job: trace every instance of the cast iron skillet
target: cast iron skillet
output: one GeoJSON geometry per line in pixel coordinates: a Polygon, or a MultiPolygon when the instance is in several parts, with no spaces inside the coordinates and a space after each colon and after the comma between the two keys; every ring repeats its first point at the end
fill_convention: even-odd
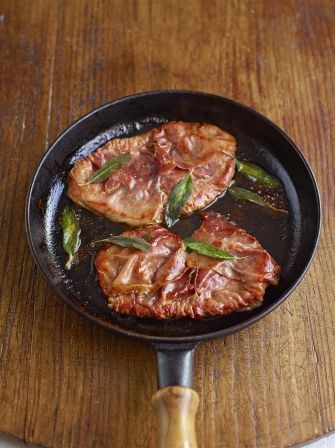
{"type": "MultiPolygon", "coordinates": [[[[194,416],[197,405],[197,395],[192,389],[192,372],[193,352],[198,343],[211,338],[222,337],[240,330],[259,320],[283,302],[301,280],[311,261],[317,244],[320,227],[320,202],[317,186],[310,168],[298,148],[277,126],[255,111],[234,101],[210,94],[187,91],[156,91],[129,96],[104,105],[80,119],[59,136],[44,156],[36,171],[29,190],[26,207],[26,224],[29,243],[35,259],[45,278],[55,293],[80,314],[109,330],[153,344],[157,351],[159,391],[154,397],[160,416],[160,447],[196,446],[194,431],[194,416]],[[66,177],[75,162],[113,137],[130,136],[143,132],[168,120],[179,120],[211,123],[230,131],[238,140],[237,152],[239,156],[259,164],[279,178],[283,183],[285,191],[283,199],[288,215],[269,211],[251,203],[241,202],[226,194],[209,207],[222,213],[257,238],[282,267],[279,286],[267,288],[263,305],[250,311],[235,313],[227,316],[197,320],[186,318],[162,321],[124,316],[110,311],[96,284],[92,262],[94,254],[88,243],[98,236],[124,231],[128,226],[115,223],[82,209],[79,211],[82,230],[82,245],[79,255],[80,262],[69,271],[64,269],[65,257],[62,249],[59,214],[69,200],[66,195],[66,177]]],[[[200,224],[200,214],[195,214],[179,221],[173,230],[184,236],[190,235],[200,224]]]]}

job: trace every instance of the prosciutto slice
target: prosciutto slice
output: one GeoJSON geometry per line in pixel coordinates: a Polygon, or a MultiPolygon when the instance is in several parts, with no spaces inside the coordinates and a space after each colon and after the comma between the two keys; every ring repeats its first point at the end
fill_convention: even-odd
{"type": "Polygon", "coordinates": [[[135,137],[111,140],[94,152],[77,162],[70,172],[68,178],[68,195],[76,203],[94,212],[104,215],[114,221],[126,222],[132,225],[158,224],[163,221],[164,209],[170,192],[179,181],[191,172],[193,181],[192,194],[182,210],[182,214],[189,214],[208,205],[227,188],[234,174],[236,145],[235,138],[225,131],[213,125],[200,123],[190,123],[171,121],[144,134],[135,137]],[[122,153],[130,153],[132,159],[102,183],[87,184],[89,177],[107,161],[122,153]]]}
{"type": "MultiPolygon", "coordinates": [[[[158,226],[153,226],[152,240],[154,245],[145,255],[134,249],[121,249],[113,245],[98,253],[95,262],[100,287],[108,299],[109,307],[117,312],[131,314],[141,317],[154,317],[160,319],[183,317],[200,318],[227,314],[236,311],[248,310],[261,304],[267,285],[277,285],[280,268],[276,262],[254,237],[230,223],[216,212],[203,213],[203,222],[200,228],[193,234],[193,238],[206,241],[228,252],[235,257],[231,260],[220,260],[201,255],[195,252],[188,254],[184,251],[183,244],[178,236],[158,226]],[[122,286],[120,289],[120,277],[122,286]]],[[[136,230],[136,235],[143,234],[145,228],[136,230]]]]}
{"type": "Polygon", "coordinates": [[[118,296],[122,297],[123,293],[140,293],[157,292],[162,286],[180,277],[185,270],[186,264],[186,253],[184,250],[184,244],[179,236],[159,226],[149,226],[125,232],[121,235],[129,237],[145,238],[151,246],[147,253],[134,248],[126,248],[113,244],[107,246],[98,253],[95,260],[98,282],[105,295],[109,297],[118,296]]]}

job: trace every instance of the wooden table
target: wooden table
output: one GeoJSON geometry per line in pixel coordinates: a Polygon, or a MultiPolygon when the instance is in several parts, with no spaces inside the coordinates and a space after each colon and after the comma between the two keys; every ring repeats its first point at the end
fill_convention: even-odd
{"type": "Polygon", "coordinates": [[[0,340],[0,430],[45,447],[61,448],[156,447],[156,423],[150,399],[156,388],[154,354],[141,344],[105,332],[72,312],[52,294],[35,266],[26,241],[24,219],[24,203],[31,176],[44,151],[60,132],[80,116],[103,103],[134,92],[168,88],[184,88],[212,92],[241,101],[266,115],[284,129],[302,149],[314,169],[323,199],[323,231],[317,254],[304,280],[283,306],[256,325],[224,340],[202,344],[196,355],[196,387],[201,397],[197,423],[200,446],[206,448],[241,447],[284,447],[297,444],[335,429],[335,378],[334,221],[335,23],[335,5],[333,0],[282,1],[194,0],[128,0],[3,0],[0,4],[1,61],[0,180],[1,263],[0,340]]]}

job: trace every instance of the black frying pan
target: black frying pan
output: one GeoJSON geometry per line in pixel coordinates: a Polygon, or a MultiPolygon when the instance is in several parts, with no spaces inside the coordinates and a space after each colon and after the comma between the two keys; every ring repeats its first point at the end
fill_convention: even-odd
{"type": "MultiPolygon", "coordinates": [[[[192,388],[192,365],[194,348],[203,340],[229,335],[254,323],[274,309],[286,299],[302,278],[310,263],[317,244],[320,227],[320,202],[317,186],[310,168],[300,151],[282,131],[267,119],[249,108],[230,100],[210,94],[186,91],[158,91],[129,96],[105,105],[88,114],[76,122],[59,137],[44,156],[34,175],[28,195],[26,209],[26,223],[29,242],[36,261],[45,278],[55,293],[80,314],[108,329],[123,335],[130,336],[153,344],[157,351],[159,392],[153,397],[160,412],[160,447],[195,447],[194,418],[198,398],[192,388]],[[69,271],[64,269],[65,257],[62,248],[59,214],[69,200],[66,195],[66,177],[75,161],[94,150],[108,140],[117,136],[130,136],[143,132],[167,120],[177,120],[212,123],[229,131],[237,138],[237,154],[259,164],[281,180],[285,189],[283,200],[289,214],[274,213],[251,203],[241,202],[226,194],[209,207],[225,215],[257,238],[282,267],[279,286],[267,288],[263,304],[255,309],[226,316],[196,320],[185,318],[162,321],[124,316],[110,311],[96,284],[92,262],[94,254],[88,243],[98,236],[124,231],[128,226],[113,222],[84,210],[79,210],[82,230],[82,246],[79,253],[80,262],[69,271]]],[[[173,230],[184,236],[190,235],[200,224],[199,214],[195,214],[179,221],[173,230]]]]}

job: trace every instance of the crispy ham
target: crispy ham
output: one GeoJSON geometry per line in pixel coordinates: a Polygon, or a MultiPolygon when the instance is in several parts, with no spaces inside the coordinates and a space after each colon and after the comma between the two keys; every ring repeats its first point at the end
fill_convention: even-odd
{"type": "Polygon", "coordinates": [[[151,226],[124,233],[124,235],[142,237],[149,228],[151,232],[148,241],[153,245],[147,254],[134,249],[127,249],[112,245],[105,248],[97,254],[95,262],[100,288],[108,299],[109,307],[115,311],[143,317],[154,317],[160,319],[183,317],[200,318],[227,314],[232,312],[245,310],[258,306],[262,303],[266,287],[277,284],[280,267],[256,239],[243,230],[236,227],[219,214],[211,212],[203,214],[203,224],[193,235],[195,239],[206,241],[234,255],[234,260],[219,260],[201,255],[196,252],[188,254],[184,251],[182,240],[176,235],[159,226],[151,226]]]}
{"type": "Polygon", "coordinates": [[[182,240],[179,236],[159,226],[149,226],[134,230],[125,232],[121,235],[129,237],[145,238],[151,246],[147,253],[134,248],[126,248],[112,244],[107,246],[98,253],[95,260],[95,264],[97,272],[98,282],[102,290],[106,296],[118,296],[128,292],[133,293],[158,291],[164,285],[176,279],[182,275],[185,269],[186,263],[186,254],[182,240]]]}
{"type": "Polygon", "coordinates": [[[111,220],[125,222],[131,225],[158,224],[163,221],[164,209],[171,191],[179,181],[192,172],[193,185],[192,194],[182,210],[182,214],[189,214],[210,204],[214,199],[225,191],[234,175],[236,144],[235,138],[225,131],[213,125],[198,123],[190,123],[171,121],[144,134],[135,137],[111,140],[97,150],[77,162],[68,175],[68,196],[76,203],[94,212],[104,215],[111,220]],[[87,184],[88,179],[95,171],[103,166],[105,162],[124,152],[131,154],[131,160],[109,176],[107,180],[97,183],[87,184]]]}

